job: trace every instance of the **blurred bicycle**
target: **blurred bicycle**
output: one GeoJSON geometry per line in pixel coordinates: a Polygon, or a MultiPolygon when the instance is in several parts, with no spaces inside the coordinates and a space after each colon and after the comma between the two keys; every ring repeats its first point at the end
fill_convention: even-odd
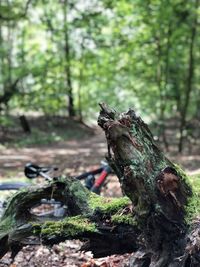
{"type": "MultiPolygon", "coordinates": [[[[83,180],[85,187],[89,189],[92,193],[93,192],[100,195],[102,188],[105,184],[108,176],[113,173],[112,169],[106,161],[102,161],[100,166],[93,170],[85,172],[75,177],[78,180],[83,180]]],[[[47,217],[51,216],[55,218],[59,218],[65,216],[65,207],[59,202],[52,198],[50,199],[41,199],[39,204],[37,207],[33,208],[32,212],[38,216],[47,217]]],[[[24,169],[24,173],[27,178],[31,180],[35,179],[38,177],[42,177],[47,181],[51,181],[58,178],[51,174],[58,170],[58,168],[52,166],[48,167],[44,167],[31,163],[27,163],[24,169]]],[[[0,191],[15,191],[32,185],[32,183],[18,182],[4,182],[0,184],[0,191]]],[[[0,217],[6,205],[6,201],[0,201],[0,217]]]]}

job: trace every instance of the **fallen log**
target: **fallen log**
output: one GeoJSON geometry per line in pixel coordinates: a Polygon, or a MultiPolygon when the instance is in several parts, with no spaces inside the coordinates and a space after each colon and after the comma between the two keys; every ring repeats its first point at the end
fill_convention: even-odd
{"type": "Polygon", "coordinates": [[[119,114],[104,104],[100,104],[101,108],[98,123],[105,132],[108,146],[108,160],[119,179],[123,192],[127,197],[116,199],[103,198],[95,195],[87,190],[77,181],[71,178],[60,178],[41,187],[29,188],[17,193],[9,202],[0,223],[0,258],[9,250],[13,251],[13,256],[20,250],[23,245],[38,242],[49,245],[72,238],[78,238],[82,240],[87,240],[84,249],[92,250],[96,256],[104,256],[114,253],[135,252],[130,261],[130,266],[139,267],[175,267],[200,266],[200,248],[199,219],[193,220],[198,214],[199,199],[193,191],[185,174],[179,167],[171,162],[158,148],[148,127],[131,109],[125,113],[119,114]],[[41,198],[53,198],[61,202],[66,206],[66,214],[65,218],[55,221],[50,218],[41,218],[31,213],[31,208],[39,202],[41,198]]]}
{"type": "Polygon", "coordinates": [[[103,198],[89,191],[78,181],[72,178],[67,178],[61,177],[52,182],[41,186],[35,186],[21,190],[14,195],[10,200],[1,219],[0,226],[0,257],[3,257],[11,249],[13,258],[23,246],[40,243],[47,245],[52,245],[68,239],[75,239],[86,240],[83,250],[92,250],[94,255],[98,257],[118,253],[136,250],[136,237],[138,232],[131,214],[130,201],[127,197],[117,199],[103,198]],[[64,205],[66,212],[65,217],[61,219],[57,218],[38,216],[32,213],[32,208],[39,204],[41,199],[53,199],[64,205]]]}

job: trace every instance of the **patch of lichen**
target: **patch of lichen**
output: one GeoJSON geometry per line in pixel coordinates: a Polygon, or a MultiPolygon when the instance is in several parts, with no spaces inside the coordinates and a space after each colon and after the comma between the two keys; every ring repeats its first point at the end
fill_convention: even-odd
{"type": "Polygon", "coordinates": [[[91,222],[86,218],[82,216],[76,216],[68,218],[61,220],[63,221],[52,222],[54,221],[48,221],[41,225],[36,223],[32,224],[33,225],[34,233],[39,235],[43,237],[60,236],[67,237],[71,238],[79,236],[83,233],[87,233],[91,232],[92,233],[97,232],[97,230],[95,225],[96,224],[91,222]]]}
{"type": "Polygon", "coordinates": [[[137,223],[132,214],[120,215],[122,214],[115,214],[111,216],[111,222],[115,224],[125,224],[133,226],[136,226],[137,224],[137,223]]]}
{"type": "Polygon", "coordinates": [[[120,210],[120,209],[125,207],[131,203],[129,198],[128,197],[114,198],[108,198],[99,196],[93,193],[91,193],[88,202],[89,205],[94,212],[96,208],[97,209],[100,210],[102,213],[111,215],[112,214],[113,214],[120,210]]]}

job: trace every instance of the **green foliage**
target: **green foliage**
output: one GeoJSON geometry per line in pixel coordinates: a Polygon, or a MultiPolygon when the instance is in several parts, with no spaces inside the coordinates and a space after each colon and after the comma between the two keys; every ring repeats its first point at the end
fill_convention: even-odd
{"type": "Polygon", "coordinates": [[[30,110],[54,114],[65,114],[68,106],[69,89],[68,78],[70,79],[75,107],[84,118],[93,117],[98,108],[97,103],[101,101],[109,102],[111,106],[119,106],[119,111],[128,106],[133,106],[149,118],[164,120],[162,118],[171,116],[172,112],[182,114],[186,105],[186,100],[189,99],[189,104],[186,110],[188,117],[196,116],[200,100],[199,95],[199,54],[198,49],[200,38],[197,29],[192,48],[194,74],[190,82],[189,78],[191,34],[194,26],[195,19],[200,14],[197,0],[192,0],[186,3],[180,0],[148,1],[112,1],[103,0],[83,1],[79,0],[59,1],[36,1],[26,6],[23,0],[15,0],[4,3],[0,8],[1,17],[0,36],[0,106],[4,108],[30,110]],[[188,84],[192,84],[192,90],[187,94],[188,84]],[[17,86],[12,86],[18,78],[17,86]],[[1,99],[6,94],[6,98],[1,99]]]}
{"type": "Polygon", "coordinates": [[[7,127],[5,128],[9,127],[13,127],[14,125],[13,121],[8,117],[6,116],[1,116],[0,119],[0,126],[3,127],[7,127]]]}

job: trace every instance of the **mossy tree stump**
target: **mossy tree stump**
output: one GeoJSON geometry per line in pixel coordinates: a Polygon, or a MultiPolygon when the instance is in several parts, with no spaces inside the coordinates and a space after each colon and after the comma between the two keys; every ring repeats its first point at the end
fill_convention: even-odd
{"type": "Polygon", "coordinates": [[[123,191],[127,197],[119,199],[110,199],[97,196],[87,190],[77,181],[71,178],[60,178],[46,185],[26,189],[17,193],[9,202],[0,223],[0,257],[11,249],[14,255],[20,250],[23,245],[39,242],[49,245],[72,238],[78,238],[87,241],[84,246],[85,250],[92,250],[96,256],[102,256],[114,253],[135,252],[130,262],[131,267],[173,267],[200,266],[200,256],[199,251],[200,247],[199,222],[192,223],[192,218],[195,207],[199,202],[192,193],[192,190],[183,171],[164,156],[155,143],[152,135],[146,124],[131,110],[125,113],[118,114],[104,104],[100,104],[101,108],[98,123],[105,132],[108,145],[108,160],[118,177],[123,191]],[[44,221],[30,212],[31,208],[39,202],[41,198],[53,198],[65,204],[67,210],[66,217],[61,220],[54,221],[50,218],[44,221]]]}
{"type": "MultiPolygon", "coordinates": [[[[194,242],[192,242],[192,237],[189,233],[190,225],[187,220],[191,217],[191,207],[195,197],[192,194],[192,190],[186,176],[182,170],[171,162],[160,150],[155,143],[152,135],[147,125],[131,109],[127,113],[118,114],[104,104],[100,104],[101,108],[98,123],[105,132],[108,145],[108,160],[118,177],[124,194],[129,197],[132,202],[134,209],[133,216],[136,223],[141,232],[138,238],[139,249],[132,258],[130,265],[134,267],[165,267],[200,266],[199,242],[197,237],[194,238],[194,242]]],[[[198,228],[194,227],[193,234],[198,232],[198,228]]]]}

